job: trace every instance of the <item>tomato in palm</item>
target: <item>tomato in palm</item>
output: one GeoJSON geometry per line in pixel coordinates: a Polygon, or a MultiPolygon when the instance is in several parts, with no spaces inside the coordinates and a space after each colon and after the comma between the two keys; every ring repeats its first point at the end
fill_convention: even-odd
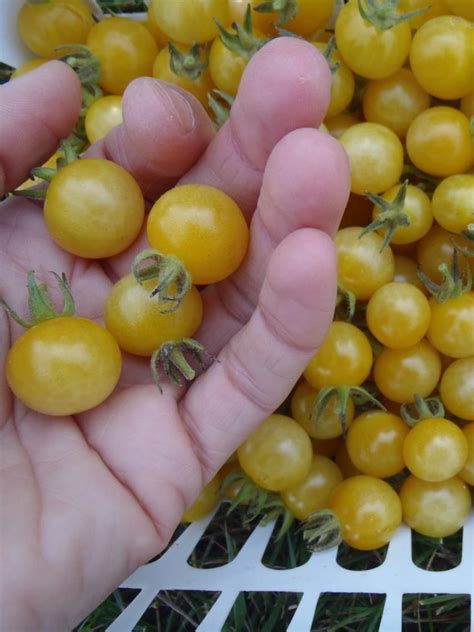
{"type": "Polygon", "coordinates": [[[248,242],[248,228],[243,215],[236,203],[222,191],[206,185],[189,184],[175,187],[161,196],[152,208],[148,218],[147,229],[148,240],[152,247],[165,254],[173,254],[181,260],[197,285],[214,283],[227,277],[238,268],[246,253],[248,242]]]}
{"type": "Polygon", "coordinates": [[[465,464],[463,468],[459,473],[459,477],[464,481],[470,485],[474,487],[474,423],[469,423],[462,428],[463,433],[465,436],[468,443],[468,456],[465,464]]]}
{"type": "Polygon", "coordinates": [[[9,351],[6,364],[6,377],[9,385],[16,397],[30,408],[41,413],[54,416],[73,415],[97,406],[109,396],[117,384],[121,370],[121,354],[117,344],[109,332],[95,322],[82,318],[72,316],[53,318],[40,323],[23,333],[15,342],[9,351]]]}
{"type": "Polygon", "coordinates": [[[345,480],[336,487],[330,496],[329,507],[334,513],[340,522],[342,539],[350,546],[359,550],[372,550],[380,547],[388,543],[400,525],[402,516],[401,504],[397,494],[388,483],[372,476],[358,475],[345,480]]]}
{"type": "Polygon", "coordinates": [[[456,360],[449,365],[445,370],[442,377],[440,385],[440,394],[444,405],[452,414],[457,416],[464,420],[474,421],[474,357],[469,357],[456,360]]]}
{"type": "Polygon", "coordinates": [[[295,517],[299,520],[305,520],[310,514],[327,507],[331,493],[334,489],[343,479],[342,474],[336,464],[330,459],[324,456],[318,455],[314,455],[312,461],[311,468],[306,478],[300,483],[281,492],[281,497],[286,506],[295,517]]]}
{"type": "Polygon", "coordinates": [[[395,269],[394,264],[394,257],[390,246],[382,249],[383,239],[377,234],[372,232],[360,237],[363,227],[348,227],[338,231],[335,237],[335,243],[338,261],[338,280],[343,288],[354,293],[358,300],[368,300],[376,290],[393,279],[395,269]]]}
{"type": "Polygon", "coordinates": [[[472,501],[468,487],[465,482],[458,477],[439,482],[430,482],[421,480],[412,475],[403,483],[400,493],[404,522],[415,531],[428,537],[439,538],[447,537],[462,528],[470,513],[472,501]]]}
{"type": "Polygon", "coordinates": [[[412,346],[420,341],[427,332],[431,316],[430,306],[428,300],[422,292],[414,286],[408,283],[391,282],[381,287],[373,294],[368,303],[366,313],[367,322],[370,332],[385,346],[394,349],[401,349],[412,346]]]}
{"type": "Polygon", "coordinates": [[[381,393],[395,403],[413,402],[416,394],[425,397],[429,396],[435,388],[441,375],[441,359],[438,352],[426,340],[422,340],[412,347],[404,349],[393,349],[385,348],[375,361],[374,366],[374,380],[381,393]]]}
{"type": "Polygon", "coordinates": [[[431,320],[427,334],[428,339],[437,350],[446,355],[453,358],[462,358],[474,355],[474,292],[466,292],[455,298],[449,299],[442,303],[438,303],[435,298],[430,299],[431,315],[431,320]]]}
{"type": "Polygon", "coordinates": [[[430,95],[447,100],[459,99],[472,92],[473,76],[473,44],[474,32],[473,25],[463,18],[456,16],[440,16],[425,23],[415,34],[410,51],[410,63],[413,73],[420,84],[430,95]]]}
{"type": "Polygon", "coordinates": [[[373,193],[381,193],[398,183],[402,174],[404,157],[402,143],[396,134],[387,127],[374,123],[366,122],[351,126],[341,135],[340,140],[349,158],[351,169],[351,192],[359,194],[364,194],[369,191],[373,193]]]}
{"type": "Polygon", "coordinates": [[[474,223],[474,174],[456,174],[445,179],[437,186],[433,194],[432,203],[433,215],[437,222],[448,231],[452,232],[459,233],[467,228],[468,224],[474,223]]]}
{"type": "Polygon", "coordinates": [[[158,48],[152,36],[145,26],[137,22],[125,18],[113,17],[96,23],[89,33],[87,39],[87,45],[100,61],[101,69],[100,85],[108,93],[122,95],[129,83],[136,78],[144,76],[151,76],[153,63],[158,52],[158,48]]]}
{"type": "Polygon", "coordinates": [[[75,161],[61,168],[54,177],[47,190],[44,211],[44,219],[51,236],[64,250],[81,257],[94,259],[110,257],[123,251],[132,244],[142,227],[144,216],[144,199],[138,184],[128,172],[117,164],[103,159],[88,158],[75,161]]]}
{"type": "Polygon", "coordinates": [[[182,516],[181,522],[186,523],[197,521],[205,516],[216,506],[220,499],[220,490],[221,480],[219,475],[217,475],[209,481],[201,491],[191,506],[188,507],[182,516]]]}
{"type": "Polygon", "coordinates": [[[468,452],[467,440],[462,431],[455,423],[443,418],[429,418],[421,420],[411,429],[405,439],[403,447],[403,457],[410,472],[423,481],[437,482],[449,479],[459,473],[467,460],[468,452]]]}
{"type": "Polygon", "coordinates": [[[356,418],[349,429],[346,440],[346,446],[351,461],[361,473],[381,478],[386,478],[401,472],[405,466],[403,455],[403,443],[410,429],[399,416],[377,410],[373,410],[365,413],[356,418]]]}
{"type": "Polygon", "coordinates": [[[304,480],[310,470],[312,459],[312,446],[310,438],[297,422],[289,417],[277,414],[272,414],[244,441],[237,451],[239,463],[243,470],[256,484],[265,489],[273,491],[280,491],[290,488],[304,480]]]}
{"type": "Polygon", "coordinates": [[[365,334],[355,326],[349,323],[336,321],[331,324],[330,329],[319,350],[310,361],[304,372],[304,376],[314,388],[321,389],[326,386],[341,385],[358,386],[366,380],[372,367],[373,355],[369,341],[365,334]]]}
{"type": "Polygon", "coordinates": [[[410,124],[416,116],[430,106],[430,97],[419,84],[411,71],[406,68],[402,68],[389,77],[368,82],[363,97],[363,109],[366,120],[386,126],[393,131],[401,138],[405,137],[410,124]]]}
{"type": "Polygon", "coordinates": [[[361,16],[357,0],[352,0],[342,7],[336,20],[335,32],[337,47],[346,63],[356,74],[369,79],[378,79],[390,76],[402,67],[409,53],[411,41],[411,32],[409,24],[404,22],[382,31],[361,16]]]}
{"type": "Polygon", "coordinates": [[[109,294],[105,306],[105,321],[107,328],[112,334],[122,349],[136,355],[149,356],[165,342],[192,336],[198,328],[201,322],[203,309],[201,295],[195,287],[191,288],[176,311],[169,311],[154,298],[149,296],[157,283],[152,280],[144,281],[142,285],[136,281],[133,275],[129,274],[116,283],[109,294]]]}
{"type": "Polygon", "coordinates": [[[408,155],[414,165],[429,175],[445,177],[467,171],[471,164],[471,138],[469,122],[463,113],[451,107],[438,106],[429,108],[418,115],[412,122],[407,132],[406,143],[408,155]]]}
{"type": "Polygon", "coordinates": [[[115,95],[108,95],[98,99],[88,108],[85,119],[85,125],[86,133],[89,143],[92,144],[105,137],[112,128],[122,123],[122,97],[115,95]]]}
{"type": "Polygon", "coordinates": [[[203,43],[213,39],[219,34],[214,20],[218,20],[222,24],[228,24],[229,19],[228,2],[223,0],[166,0],[152,0],[151,4],[157,23],[170,40],[191,45],[197,42],[203,43]]]}
{"type": "Polygon", "coordinates": [[[85,44],[88,33],[94,24],[93,18],[88,3],[84,0],[50,0],[46,2],[25,2],[18,13],[17,20],[17,25],[20,36],[25,45],[38,56],[46,58],[52,58],[59,57],[65,54],[65,50],[56,50],[60,47],[70,44],[85,44]]]}

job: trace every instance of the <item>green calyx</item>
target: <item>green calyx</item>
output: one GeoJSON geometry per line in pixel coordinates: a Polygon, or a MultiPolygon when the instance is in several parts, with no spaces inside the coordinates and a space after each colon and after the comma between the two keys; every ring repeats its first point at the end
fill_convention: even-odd
{"type": "Polygon", "coordinates": [[[336,301],[336,315],[346,322],[350,322],[353,318],[355,313],[356,307],[356,297],[354,293],[349,290],[345,289],[341,284],[338,284],[337,294],[336,301]]]}
{"type": "Polygon", "coordinates": [[[297,0],[268,0],[255,7],[255,11],[265,13],[274,13],[278,14],[278,18],[275,26],[282,27],[293,18],[295,17],[299,10],[299,4],[297,0]]]}
{"type": "Polygon", "coordinates": [[[214,89],[212,92],[208,93],[208,103],[214,115],[215,123],[218,130],[228,119],[230,115],[230,110],[235,100],[234,97],[220,90],[214,89]],[[216,94],[217,98],[214,97],[212,93],[216,94]]]}
{"type": "Polygon", "coordinates": [[[48,286],[44,283],[37,284],[34,271],[29,271],[27,277],[28,299],[28,304],[30,315],[30,320],[26,320],[22,318],[8,305],[4,299],[0,298],[0,304],[17,323],[26,329],[33,327],[44,321],[60,317],[65,317],[72,316],[75,311],[75,304],[64,272],[61,276],[54,272],[50,273],[54,275],[63,297],[63,306],[62,310],[58,312],[55,308],[49,295],[48,286]]]}
{"type": "Polygon", "coordinates": [[[323,54],[328,64],[330,71],[332,75],[336,74],[339,68],[339,63],[333,61],[333,54],[336,49],[336,41],[334,36],[332,35],[323,51],[323,54]]]}
{"type": "Polygon", "coordinates": [[[400,412],[401,416],[407,425],[413,427],[422,420],[432,418],[434,417],[443,418],[445,414],[445,410],[441,400],[437,397],[425,399],[416,393],[413,403],[405,403],[401,405],[400,412]]]}
{"type": "Polygon", "coordinates": [[[315,552],[329,549],[338,546],[342,541],[341,524],[335,513],[329,509],[325,509],[314,513],[307,518],[303,524],[303,539],[306,543],[309,550],[315,552]]]}
{"type": "Polygon", "coordinates": [[[375,27],[380,30],[387,30],[395,26],[411,19],[426,12],[430,8],[429,5],[423,8],[400,15],[398,11],[399,0],[358,0],[358,6],[361,17],[365,20],[369,22],[375,27]]]}
{"type": "Polygon", "coordinates": [[[408,181],[405,181],[400,187],[393,201],[388,201],[381,196],[368,192],[364,193],[366,198],[381,210],[375,219],[360,233],[359,238],[361,238],[368,233],[380,230],[385,230],[384,239],[380,251],[383,251],[390,243],[394,234],[398,227],[410,225],[410,221],[406,213],[403,212],[405,201],[408,181]]]}
{"type": "Polygon", "coordinates": [[[207,59],[203,60],[201,59],[202,49],[201,44],[197,43],[192,46],[188,51],[184,52],[180,51],[173,43],[169,42],[168,44],[168,48],[170,55],[170,69],[177,75],[193,80],[195,80],[199,78],[208,65],[207,59]]]}
{"type": "Polygon", "coordinates": [[[437,267],[442,276],[442,281],[438,284],[433,281],[420,269],[417,270],[417,274],[430,293],[436,297],[436,301],[440,304],[457,297],[466,292],[470,291],[472,287],[472,273],[468,258],[465,254],[461,252],[461,256],[465,257],[466,263],[462,270],[459,264],[459,258],[460,254],[457,248],[454,247],[452,261],[450,266],[444,263],[437,267]]]}
{"type": "Polygon", "coordinates": [[[252,19],[250,5],[248,5],[245,14],[243,24],[233,23],[232,27],[235,33],[228,31],[216,19],[215,22],[219,31],[219,37],[225,47],[234,53],[239,55],[248,61],[268,40],[255,37],[253,30],[252,19]]]}
{"type": "Polygon", "coordinates": [[[178,309],[192,285],[192,281],[191,276],[180,259],[172,255],[165,255],[154,249],[147,249],[138,254],[135,258],[132,264],[132,272],[137,282],[142,284],[146,281],[153,279],[158,280],[150,295],[151,298],[156,298],[157,302],[169,307],[164,313],[174,312],[178,309]]]}
{"type": "Polygon", "coordinates": [[[196,371],[189,363],[186,357],[187,354],[198,363],[201,369],[205,369],[208,364],[215,359],[205,348],[202,344],[195,340],[190,338],[185,338],[178,340],[173,340],[162,344],[153,354],[151,358],[151,368],[153,379],[160,392],[163,392],[161,383],[160,368],[172,383],[178,386],[182,386],[182,377],[187,381],[192,381],[196,376],[196,371]]]}

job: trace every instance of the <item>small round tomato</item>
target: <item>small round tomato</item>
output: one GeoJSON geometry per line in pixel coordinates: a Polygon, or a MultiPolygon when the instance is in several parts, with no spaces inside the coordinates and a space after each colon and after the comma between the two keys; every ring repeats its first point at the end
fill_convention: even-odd
{"type": "Polygon", "coordinates": [[[381,547],[388,543],[400,525],[402,517],[401,503],[397,494],[388,483],[372,476],[360,475],[346,479],[335,488],[330,497],[329,507],[335,514],[340,521],[342,539],[350,546],[359,550],[371,550],[381,547]]]}
{"type": "Polygon", "coordinates": [[[147,229],[148,240],[152,247],[165,254],[173,254],[181,260],[197,285],[214,283],[227,277],[238,268],[246,253],[248,242],[248,228],[243,215],[236,203],[222,191],[206,185],[189,184],[175,187],[161,196],[152,208],[148,218],[147,229]]]}
{"type": "Polygon", "coordinates": [[[360,237],[363,227],[348,227],[338,231],[335,237],[335,243],[338,261],[338,279],[343,288],[354,293],[358,300],[368,300],[376,290],[392,280],[394,275],[394,257],[390,246],[382,249],[383,239],[377,234],[372,232],[360,237]]]}
{"type": "MultiPolygon", "coordinates": [[[[153,64],[152,73],[153,77],[177,86],[189,92],[195,96],[206,109],[208,106],[208,94],[214,87],[208,68],[203,70],[198,78],[194,79],[176,74],[172,69],[170,65],[171,56],[168,47],[164,47],[158,54],[153,64]]],[[[186,51],[187,47],[183,45],[176,45],[178,49],[182,52],[186,51]]]]}
{"type": "Polygon", "coordinates": [[[145,23],[146,28],[149,30],[159,48],[164,47],[168,44],[169,38],[161,29],[156,19],[152,4],[149,4],[147,14],[147,19],[145,23]]]}
{"type": "Polygon", "coordinates": [[[307,434],[295,420],[283,415],[272,414],[242,443],[237,452],[240,465],[245,473],[260,487],[273,491],[281,491],[290,488],[304,480],[310,471],[313,456],[311,440],[307,434]]]}
{"type": "Polygon", "coordinates": [[[229,17],[228,2],[221,0],[179,0],[152,0],[151,5],[157,22],[161,30],[173,41],[191,45],[197,42],[203,43],[215,38],[218,34],[215,19],[222,24],[229,24],[229,17]]]}
{"type": "MultiPolygon", "coordinates": [[[[442,274],[439,270],[440,264],[445,264],[450,267],[453,259],[454,249],[454,245],[465,248],[466,242],[461,236],[450,233],[442,228],[438,224],[434,224],[430,231],[419,242],[417,248],[417,260],[421,269],[430,279],[436,283],[441,283],[443,279],[442,274]]],[[[466,263],[463,257],[459,262],[461,270],[465,270],[466,263]]],[[[474,258],[471,258],[470,265],[474,273],[474,258]]]]}
{"type": "Polygon", "coordinates": [[[142,227],[144,216],[144,200],[139,186],[130,174],[118,164],[103,159],[85,158],[73,162],[60,169],[48,186],[44,209],[44,219],[52,238],[65,250],[78,256],[94,259],[110,257],[123,251],[132,244],[142,227]]]}
{"type": "Polygon", "coordinates": [[[474,421],[474,357],[469,357],[456,360],[450,364],[445,370],[442,377],[440,385],[440,395],[445,406],[452,414],[457,416],[464,420],[474,421]]]}
{"type": "Polygon", "coordinates": [[[464,481],[470,485],[474,487],[474,423],[469,423],[462,428],[463,433],[465,436],[468,443],[468,456],[465,464],[462,470],[460,471],[458,476],[464,481]]]}
{"type": "Polygon", "coordinates": [[[400,255],[396,255],[394,259],[395,261],[395,271],[393,281],[400,283],[408,283],[419,289],[425,296],[428,295],[428,291],[420,279],[417,273],[417,264],[413,259],[400,255]]]}
{"type": "Polygon", "coordinates": [[[430,175],[445,177],[467,171],[471,164],[471,137],[468,119],[459,111],[453,108],[444,106],[436,106],[428,109],[419,114],[412,122],[407,133],[406,144],[409,157],[415,166],[430,175]]]}
{"type": "Polygon", "coordinates": [[[430,106],[430,97],[419,84],[411,71],[406,68],[402,68],[389,77],[368,82],[363,97],[363,109],[366,120],[386,126],[393,131],[401,138],[405,137],[410,124],[416,116],[430,106]]]}
{"type": "Polygon", "coordinates": [[[346,440],[346,446],[351,461],[361,473],[381,478],[386,478],[401,472],[405,466],[403,455],[403,442],[409,432],[409,428],[400,417],[383,411],[373,410],[365,413],[356,418],[349,429],[346,440]]]}
{"type": "Polygon", "coordinates": [[[456,477],[440,482],[430,482],[421,480],[412,475],[404,481],[400,493],[404,521],[413,530],[425,536],[436,538],[443,538],[455,533],[463,526],[470,513],[472,501],[468,487],[460,478],[456,477]]]}
{"type": "Polygon", "coordinates": [[[421,420],[411,429],[405,439],[403,447],[403,458],[410,472],[423,481],[437,482],[449,479],[459,473],[467,460],[468,452],[468,446],[466,438],[462,431],[455,423],[443,418],[429,418],[421,420]]]}
{"type": "Polygon", "coordinates": [[[97,22],[90,31],[87,38],[87,45],[100,61],[101,71],[100,86],[110,94],[122,95],[129,83],[136,78],[144,76],[151,76],[153,63],[158,52],[157,46],[152,36],[145,26],[135,21],[124,18],[114,17],[97,22]]]}
{"type": "Polygon", "coordinates": [[[88,108],[85,119],[85,128],[87,137],[90,145],[105,137],[112,128],[122,123],[123,119],[122,114],[122,96],[108,95],[98,99],[88,108]]]}
{"type": "Polygon", "coordinates": [[[20,64],[12,74],[10,78],[12,80],[24,75],[39,67],[48,61],[47,59],[36,58],[30,59],[20,64]]]}
{"type": "MultiPolygon", "coordinates": [[[[355,81],[353,73],[344,62],[337,50],[334,50],[331,54],[329,62],[336,68],[332,75],[330,102],[328,108],[326,116],[332,117],[342,112],[350,103],[354,95],[355,87],[355,81]]],[[[323,42],[314,42],[313,45],[323,53],[327,47],[327,43],[323,42]]]]}
{"type": "Polygon", "coordinates": [[[444,179],[436,188],[433,194],[432,203],[433,215],[437,222],[445,229],[452,232],[458,233],[466,229],[468,224],[474,223],[474,174],[457,174],[444,179]]]}
{"type": "Polygon", "coordinates": [[[53,58],[63,56],[66,52],[57,48],[70,44],[84,44],[88,34],[94,23],[88,3],[84,0],[50,0],[46,2],[25,2],[18,13],[17,20],[17,25],[20,36],[25,45],[38,56],[46,58],[53,58]]]}
{"type": "Polygon", "coordinates": [[[6,363],[6,376],[8,384],[17,398],[30,408],[41,413],[54,416],[74,415],[92,408],[103,402],[113,391],[120,376],[122,362],[119,347],[109,332],[95,322],[82,318],[72,316],[52,318],[42,322],[29,329],[20,336],[9,350],[6,363]]]}
{"type": "Polygon", "coordinates": [[[402,174],[404,160],[402,143],[396,134],[387,127],[374,123],[367,122],[353,125],[342,134],[340,140],[349,158],[351,169],[351,192],[359,194],[364,194],[369,191],[373,193],[381,193],[398,183],[402,174]]]}
{"type": "Polygon", "coordinates": [[[437,350],[446,355],[453,358],[462,358],[474,355],[474,291],[466,292],[455,298],[449,299],[442,303],[438,303],[434,297],[430,299],[431,319],[427,334],[428,339],[437,350]]]}
{"type": "MultiPolygon", "coordinates": [[[[318,393],[306,380],[302,380],[293,393],[291,400],[291,413],[294,419],[300,424],[310,437],[326,441],[330,439],[336,438],[342,435],[343,429],[340,418],[336,411],[337,400],[336,396],[330,398],[326,407],[317,420],[311,418],[311,413],[316,397],[318,393]]],[[[346,427],[350,425],[354,416],[355,407],[351,398],[349,397],[345,412],[346,418],[346,427]]]]}
{"type": "Polygon", "coordinates": [[[423,24],[414,36],[410,52],[410,63],[413,73],[420,84],[429,94],[439,98],[449,100],[458,99],[472,92],[473,78],[473,26],[466,20],[457,16],[439,16],[423,24]]]}
{"type": "Polygon", "coordinates": [[[156,284],[153,279],[146,281],[141,284],[136,281],[133,275],[129,274],[116,283],[111,290],[106,301],[104,315],[107,328],[112,334],[122,349],[136,355],[149,356],[165,342],[192,336],[198,328],[201,322],[203,309],[201,295],[195,287],[191,288],[176,311],[171,312],[150,295],[156,284]]]}
{"type": "Polygon", "coordinates": [[[339,483],[343,481],[343,476],[337,465],[330,459],[324,456],[314,455],[312,461],[311,468],[306,478],[298,484],[281,492],[281,497],[286,506],[295,517],[299,520],[304,520],[312,513],[328,507],[329,498],[332,492],[339,483]]]}
{"type": "Polygon", "coordinates": [[[409,53],[411,41],[411,32],[410,27],[406,21],[385,30],[381,30],[363,18],[360,13],[357,1],[353,0],[347,4],[343,5],[336,19],[335,32],[337,47],[346,63],[356,74],[369,79],[377,79],[389,76],[402,67],[409,53]]]}
{"type": "Polygon", "coordinates": [[[416,394],[427,398],[437,386],[441,373],[441,360],[439,354],[425,339],[411,347],[404,349],[393,349],[385,348],[377,358],[374,364],[374,380],[381,393],[392,401],[398,403],[413,402],[416,394]]]}
{"type": "Polygon", "coordinates": [[[408,21],[412,29],[415,30],[427,21],[439,16],[449,13],[446,7],[446,0],[431,0],[427,6],[426,0],[399,0],[398,5],[398,9],[401,14],[404,14],[424,8],[424,12],[409,19],[408,21]]]}
{"type": "Polygon", "coordinates": [[[419,289],[408,283],[391,282],[381,287],[373,294],[368,303],[366,313],[367,323],[370,331],[384,346],[394,349],[403,349],[417,344],[427,332],[431,316],[430,306],[427,298],[419,289]]]}
{"type": "Polygon", "coordinates": [[[182,516],[181,521],[183,523],[189,523],[199,520],[208,514],[218,503],[220,499],[220,490],[221,480],[218,474],[207,483],[191,506],[187,508],[182,516]]]}
{"type": "Polygon", "coordinates": [[[324,122],[329,132],[332,136],[336,138],[340,138],[344,133],[347,130],[351,127],[362,122],[361,120],[354,115],[345,112],[341,112],[341,113],[331,117],[326,118],[324,122]]]}
{"type": "Polygon", "coordinates": [[[350,385],[357,386],[363,383],[367,378],[372,367],[373,355],[369,340],[363,332],[352,324],[340,321],[335,321],[331,325],[327,335],[318,351],[310,361],[304,372],[305,379],[316,389],[321,389],[326,386],[350,385]]]}

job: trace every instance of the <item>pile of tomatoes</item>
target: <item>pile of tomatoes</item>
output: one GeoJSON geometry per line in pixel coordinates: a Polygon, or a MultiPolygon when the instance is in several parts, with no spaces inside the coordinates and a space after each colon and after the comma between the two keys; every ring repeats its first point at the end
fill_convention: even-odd
{"type": "MultiPolygon", "coordinates": [[[[325,54],[333,76],[331,99],[323,129],[339,139],[349,156],[352,174],[351,196],[336,238],[339,290],[334,322],[317,354],[311,359],[289,400],[249,437],[183,516],[183,522],[200,518],[225,496],[232,505],[248,505],[249,514],[305,520],[305,537],[313,549],[344,541],[357,549],[374,549],[387,543],[403,521],[426,536],[445,537],[461,528],[471,511],[474,476],[474,168],[473,118],[474,114],[474,4],[465,0],[351,0],[340,7],[332,27],[335,0],[180,0],[152,0],[145,23],[115,16],[95,22],[84,0],[52,0],[42,3],[25,3],[18,16],[19,31],[26,45],[38,56],[15,71],[13,78],[56,56],[64,58],[80,69],[100,67],[95,88],[86,85],[83,127],[75,136],[93,144],[121,121],[121,96],[132,79],[151,75],[191,91],[220,124],[225,120],[247,62],[269,39],[283,34],[307,39],[325,54]]],[[[33,319],[26,334],[11,348],[6,374],[12,390],[31,408],[53,415],[73,414],[101,403],[115,387],[120,373],[120,348],[135,355],[150,356],[157,376],[156,361],[202,350],[191,338],[202,320],[202,305],[198,286],[221,281],[239,267],[247,250],[248,229],[240,209],[225,193],[203,185],[177,186],[158,199],[145,219],[145,205],[139,186],[125,170],[109,161],[89,158],[75,159],[70,145],[35,174],[48,180],[43,217],[54,240],[69,253],[93,260],[121,253],[133,243],[145,221],[150,248],[136,258],[131,273],[115,284],[105,306],[105,329],[90,322],[91,346],[98,335],[108,339],[110,367],[97,359],[90,372],[108,372],[107,388],[59,410],[54,389],[46,401],[27,399],[24,368],[14,359],[40,328],[55,330],[45,291],[30,274],[29,283],[33,319]],[[77,195],[77,187],[90,192],[87,198],[77,195]],[[192,236],[200,249],[188,248],[192,236]]],[[[40,370],[35,376],[33,357],[28,381],[38,379],[37,393],[45,392],[40,370]]],[[[168,367],[171,379],[179,369],[189,378],[188,365],[180,361],[168,367]]],[[[73,304],[66,281],[58,277],[68,308],[73,304]]],[[[68,310],[71,327],[87,327],[68,310]]]]}

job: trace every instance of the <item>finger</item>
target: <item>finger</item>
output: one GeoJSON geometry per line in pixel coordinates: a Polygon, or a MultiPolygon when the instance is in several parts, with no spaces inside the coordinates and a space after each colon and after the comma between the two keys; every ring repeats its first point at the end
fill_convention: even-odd
{"type": "Polygon", "coordinates": [[[251,236],[248,254],[238,271],[229,279],[208,288],[203,293],[206,319],[196,336],[213,354],[217,354],[224,345],[250,317],[257,302],[267,266],[273,251],[284,238],[295,230],[306,227],[316,228],[332,235],[337,228],[348,198],[350,187],[349,165],[346,155],[341,145],[329,135],[314,129],[299,129],[288,134],[275,147],[268,160],[257,208],[251,224],[251,236]]]}
{"type": "Polygon", "coordinates": [[[238,94],[232,108],[230,118],[210,145],[202,159],[180,182],[195,182],[212,185],[229,194],[239,205],[248,218],[253,213],[261,186],[263,171],[271,151],[278,141],[291,131],[303,127],[318,127],[324,118],[330,98],[331,75],[326,61],[321,53],[312,45],[302,40],[283,37],[269,42],[251,59],[242,78],[238,94]]]}
{"type": "Polygon", "coordinates": [[[0,112],[0,196],[9,191],[27,179],[31,168],[40,165],[54,153],[60,141],[68,136],[74,127],[78,117],[81,105],[81,91],[79,82],[74,72],[66,64],[56,61],[51,61],[35,70],[6,84],[1,87],[0,112]]]}
{"type": "Polygon", "coordinates": [[[131,83],[123,95],[123,123],[115,128],[103,139],[89,149],[85,155],[110,159],[127,169],[137,180],[147,198],[154,199],[161,193],[172,186],[199,158],[213,137],[215,132],[213,125],[203,108],[192,95],[172,85],[150,78],[141,78],[131,83]]]}
{"type": "Polygon", "coordinates": [[[257,308],[248,324],[235,335],[219,356],[220,362],[213,364],[191,387],[180,403],[180,412],[203,468],[206,481],[265,417],[272,413],[286,397],[325,336],[333,316],[336,282],[336,262],[333,244],[330,238],[319,230],[305,228],[293,233],[280,244],[272,256],[260,295],[257,308]]]}

